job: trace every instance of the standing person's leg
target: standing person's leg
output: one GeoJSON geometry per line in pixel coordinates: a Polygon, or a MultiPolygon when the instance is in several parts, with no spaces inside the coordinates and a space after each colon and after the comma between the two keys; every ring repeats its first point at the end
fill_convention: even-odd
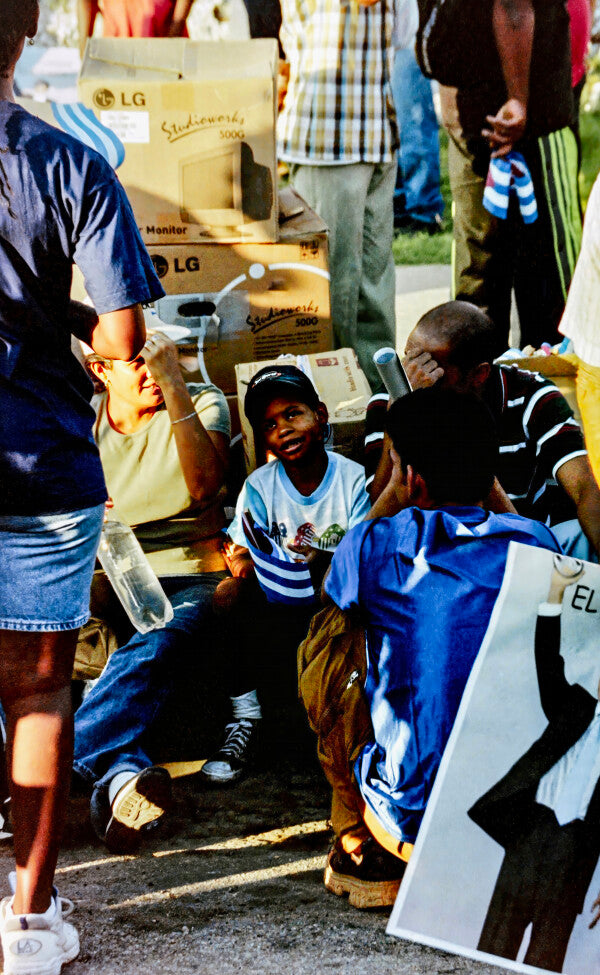
{"type": "Polygon", "coordinates": [[[488,314],[494,323],[497,335],[495,354],[499,355],[507,348],[510,326],[511,295],[514,269],[514,242],[510,224],[493,217],[483,206],[483,194],[486,178],[485,164],[478,162],[470,151],[462,134],[454,90],[440,87],[444,122],[448,135],[448,165],[453,204],[453,298],[472,302],[488,314]]]}
{"type": "Polygon", "coordinates": [[[488,314],[493,321],[497,337],[495,354],[500,354],[507,349],[510,327],[510,313],[514,260],[510,245],[509,221],[501,221],[487,212],[482,203],[485,179],[473,170],[473,159],[462,140],[457,140],[454,133],[449,132],[448,161],[453,203],[453,298],[472,302],[488,314]]]}
{"type": "Polygon", "coordinates": [[[0,692],[7,719],[7,762],[10,776],[17,884],[13,908],[19,914],[44,913],[50,904],[53,880],[61,837],[72,762],[73,730],[70,697],[70,683],[78,630],[35,633],[0,630],[0,692]]]}
{"type": "Polygon", "coordinates": [[[430,80],[424,77],[418,66],[413,48],[396,50],[392,80],[393,97],[400,129],[401,143],[398,153],[398,172],[394,196],[394,216],[396,225],[402,227],[402,218],[407,218],[434,232],[440,229],[439,222],[444,206],[440,188],[439,129],[434,107],[430,80]]]}
{"type": "MultiPolygon", "coordinates": [[[[321,166],[292,166],[292,181],[299,193],[326,223],[329,229],[329,259],[331,302],[331,313],[335,339],[338,347],[357,347],[358,333],[358,320],[357,315],[360,287],[363,271],[363,243],[365,206],[373,169],[371,165],[359,163],[347,165],[321,166]]],[[[390,203],[390,222],[393,216],[390,203]]]]}
{"type": "Polygon", "coordinates": [[[524,149],[524,155],[531,173],[537,203],[538,219],[531,224],[520,226],[520,245],[515,268],[515,292],[520,321],[521,347],[530,344],[538,349],[543,341],[553,344],[563,340],[557,329],[563,313],[568,291],[581,245],[582,227],[577,177],[578,157],[576,137],[570,128],[564,128],[527,145],[524,149]]]}
{"type": "Polygon", "coordinates": [[[78,629],[88,619],[91,582],[104,511],[104,504],[84,510],[39,516],[0,516],[0,544],[3,556],[0,565],[0,694],[7,721],[7,763],[12,802],[16,880],[14,898],[5,898],[0,906],[0,928],[6,975],[21,975],[32,970],[23,965],[23,953],[36,952],[35,971],[42,975],[57,975],[63,963],[73,960],[80,948],[76,929],[63,920],[61,899],[56,896],[53,883],[70,779],[73,739],[70,686],[78,629]]]}
{"type": "Polygon", "coordinates": [[[379,379],[371,358],[373,352],[383,345],[395,344],[394,302],[395,282],[392,250],[393,232],[393,195],[396,162],[379,166],[362,163],[332,166],[297,166],[292,169],[293,182],[298,191],[329,226],[329,257],[331,281],[331,302],[333,326],[338,347],[353,347],[370,384],[377,384],[379,379]]]}
{"type": "Polygon", "coordinates": [[[393,236],[392,203],[396,174],[396,162],[374,166],[365,206],[364,216],[362,272],[358,303],[358,328],[355,348],[362,367],[373,389],[380,383],[380,377],[373,363],[373,355],[378,349],[388,346],[395,348],[396,338],[395,307],[395,265],[392,248],[393,236]]]}

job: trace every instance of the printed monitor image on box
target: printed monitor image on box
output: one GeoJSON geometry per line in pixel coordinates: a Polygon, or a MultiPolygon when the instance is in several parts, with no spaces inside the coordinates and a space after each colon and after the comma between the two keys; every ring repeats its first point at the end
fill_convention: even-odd
{"type": "Polygon", "coordinates": [[[255,220],[268,220],[274,197],[268,167],[258,165],[254,160],[251,147],[243,142],[235,142],[181,160],[179,165],[180,187],[180,214],[182,222],[197,225],[213,237],[228,236],[237,232],[243,234],[245,224],[255,220]]]}
{"type": "Polygon", "coordinates": [[[196,42],[181,38],[163,39],[91,38],[87,45],[79,83],[80,100],[111,130],[124,146],[124,160],[118,174],[129,198],[144,241],[149,244],[168,243],[185,244],[206,241],[274,241],[277,237],[277,170],[275,136],[275,79],[277,67],[277,44],[268,38],[245,41],[196,42]]]}

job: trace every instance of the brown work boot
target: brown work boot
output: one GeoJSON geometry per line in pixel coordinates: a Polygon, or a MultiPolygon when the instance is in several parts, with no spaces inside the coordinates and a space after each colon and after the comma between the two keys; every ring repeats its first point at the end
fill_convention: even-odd
{"type": "Polygon", "coordinates": [[[329,851],[324,876],[324,883],[327,889],[338,896],[349,894],[349,904],[358,908],[368,908],[390,906],[394,904],[399,887],[406,868],[406,863],[380,846],[373,837],[368,837],[352,855],[344,852],[340,840],[336,839],[329,851]]]}

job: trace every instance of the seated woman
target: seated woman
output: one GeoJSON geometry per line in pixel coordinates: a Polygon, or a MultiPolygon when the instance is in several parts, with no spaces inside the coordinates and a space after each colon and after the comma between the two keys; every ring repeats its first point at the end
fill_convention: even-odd
{"type": "MultiPolygon", "coordinates": [[[[153,766],[145,750],[147,735],[172,691],[177,661],[194,648],[211,621],[211,596],[226,572],[220,549],[224,517],[220,497],[226,470],[229,442],[230,418],[224,395],[214,385],[186,385],[180,372],[175,345],[161,333],[154,333],[133,362],[111,362],[92,354],[87,365],[105,390],[94,399],[97,415],[95,434],[115,517],[132,526],[172,604],[175,616],[164,628],[136,634],[112,654],[103,673],[75,715],[75,771],[93,787],[90,818],[97,833],[115,852],[135,848],[142,828],[162,815],[170,800],[170,777],[165,769],[153,766]]],[[[249,703],[240,668],[231,668],[238,685],[230,687],[235,710],[249,703]]],[[[257,696],[250,694],[250,712],[257,696]]]]}

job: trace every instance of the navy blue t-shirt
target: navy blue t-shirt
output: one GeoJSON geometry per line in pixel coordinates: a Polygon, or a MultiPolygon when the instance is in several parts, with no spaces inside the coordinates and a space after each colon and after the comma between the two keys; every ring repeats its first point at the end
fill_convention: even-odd
{"type": "Polygon", "coordinates": [[[394,517],[370,520],[350,530],[337,547],[325,587],[329,597],[343,610],[359,608],[366,625],[368,660],[366,691],[376,740],[365,745],[355,765],[355,774],[364,800],[388,832],[400,840],[414,842],[470,671],[480,648],[503,578],[508,548],[511,541],[559,551],[558,543],[549,528],[515,514],[496,515],[477,507],[452,507],[433,510],[407,508],[394,517]]]}
{"type": "Polygon", "coordinates": [[[163,296],[164,292],[142,242],[128,200],[111,168],[99,154],[8,101],[0,101],[0,514],[44,514],[78,509],[102,503],[106,498],[103,474],[92,434],[94,414],[90,404],[92,385],[70,350],[69,303],[73,262],[80,267],[90,296],[99,315],[163,296]]]}

